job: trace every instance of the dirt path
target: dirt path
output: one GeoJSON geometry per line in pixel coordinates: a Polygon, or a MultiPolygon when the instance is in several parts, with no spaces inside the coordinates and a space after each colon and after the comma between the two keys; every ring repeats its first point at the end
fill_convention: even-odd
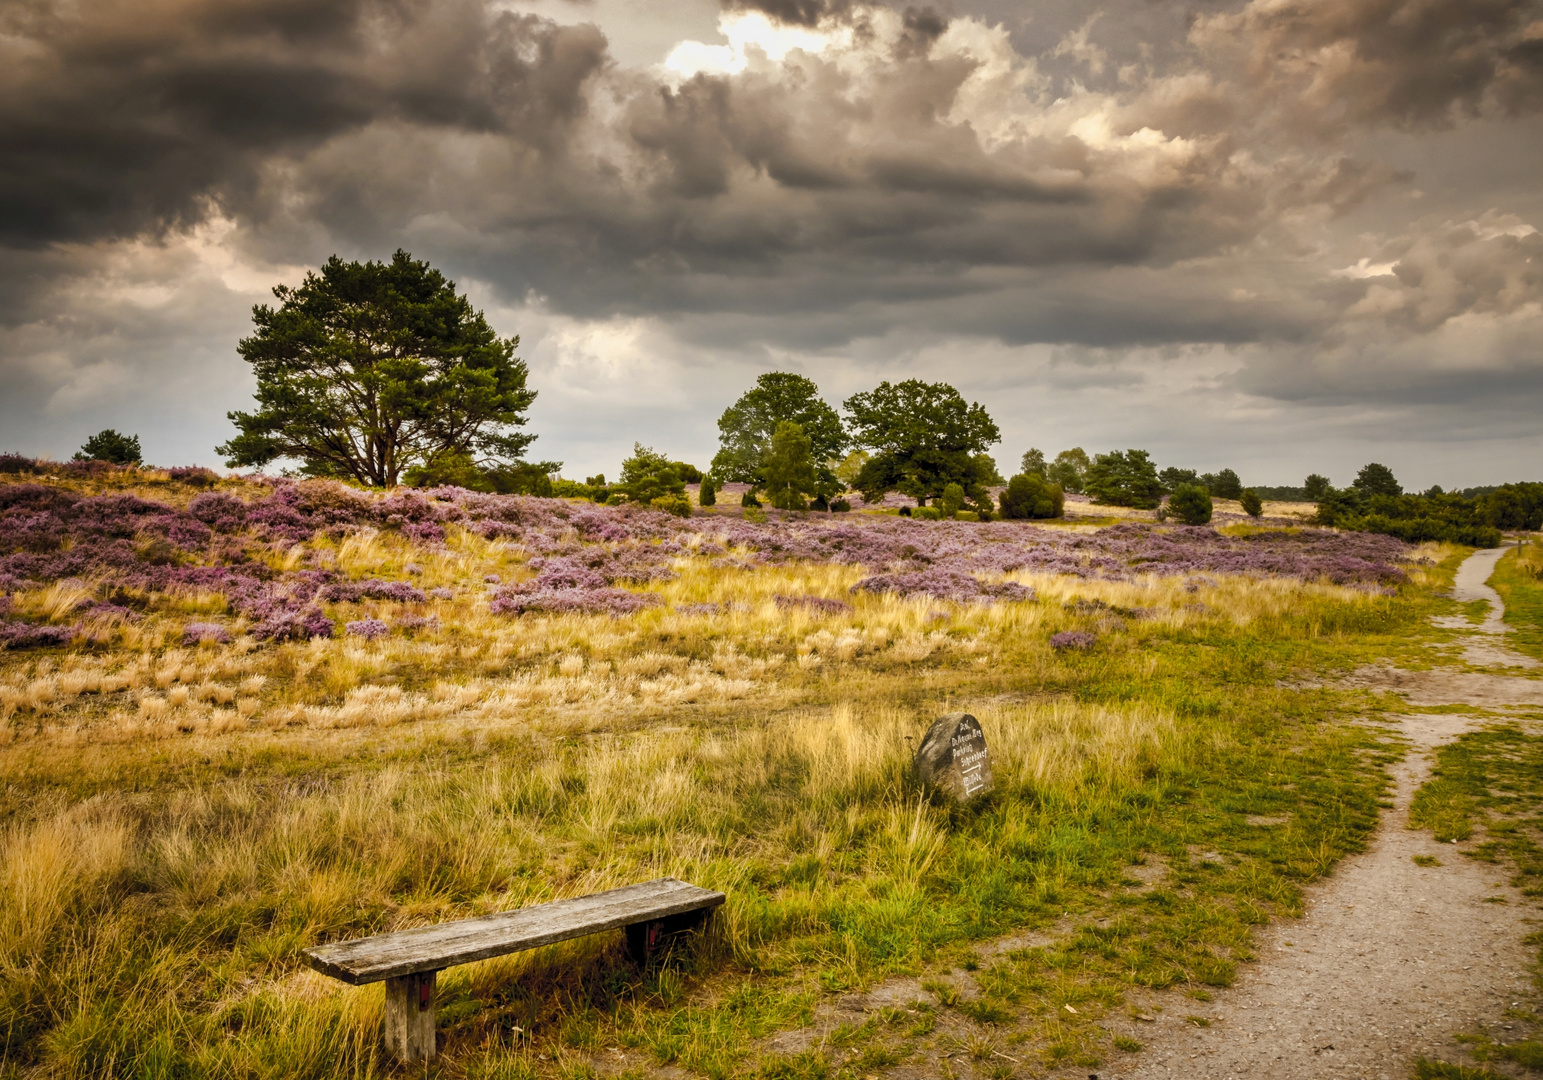
{"type": "MultiPolygon", "coordinates": [[[[1172,993],[1153,998],[1164,1007],[1154,1023],[1124,1021],[1110,1026],[1143,1041],[1146,1051],[1100,1069],[1102,1077],[1269,1078],[1276,1080],[1404,1080],[1420,1054],[1462,1061],[1452,1035],[1484,1026],[1504,1041],[1512,1025],[1503,1013],[1530,989],[1531,951],[1521,940],[1539,926],[1537,911],[1506,883],[1505,869],[1462,857],[1463,845],[1438,844],[1429,833],[1406,828],[1409,802],[1431,770],[1431,750],[1481,722],[1461,715],[1413,715],[1393,718],[1413,749],[1392,771],[1397,785],[1392,807],[1366,853],[1343,861],[1332,877],[1312,892],[1304,919],[1267,928],[1257,940],[1261,962],[1246,970],[1235,987],[1202,1004],[1172,993]],[[1422,868],[1412,860],[1415,855],[1435,856],[1442,865],[1422,868]]],[[[1417,673],[1372,667],[1357,673],[1352,684],[1402,693],[1413,704],[1474,704],[1491,708],[1543,705],[1543,681],[1512,675],[1444,670],[1417,673]]],[[[1464,654],[1466,664],[1513,669],[1533,664],[1504,647],[1499,597],[1484,584],[1502,552],[1490,551],[1470,556],[1457,575],[1456,598],[1491,602],[1490,618],[1473,632],[1464,654]]]]}

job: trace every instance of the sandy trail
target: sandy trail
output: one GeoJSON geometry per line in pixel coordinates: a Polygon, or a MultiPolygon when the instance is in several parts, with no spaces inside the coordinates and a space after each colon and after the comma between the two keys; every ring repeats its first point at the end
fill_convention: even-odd
{"type": "MultiPolygon", "coordinates": [[[[1393,803],[1366,853],[1345,860],[1329,879],[1312,891],[1302,920],[1269,926],[1258,938],[1259,963],[1245,970],[1235,987],[1202,1004],[1173,993],[1153,997],[1163,1009],[1153,1024],[1122,1020],[1109,1026],[1144,1042],[1146,1052],[1106,1064],[1103,1077],[1270,1078],[1277,1080],[1404,1080],[1418,1055],[1465,1060],[1452,1035],[1486,1026],[1502,1042],[1514,1037],[1504,1011],[1530,991],[1531,950],[1521,942],[1540,922],[1532,908],[1507,882],[1507,870],[1463,857],[1463,845],[1439,844],[1426,832],[1407,829],[1408,804],[1431,770],[1431,751],[1482,721],[1456,714],[1393,717],[1413,749],[1392,771],[1396,784],[1393,803]],[[1442,866],[1419,867],[1414,855],[1436,856],[1442,866]]],[[[1448,671],[1414,673],[1376,667],[1359,672],[1352,683],[1404,693],[1412,703],[1525,707],[1543,704],[1543,682],[1523,677],[1448,671]]],[[[1484,599],[1492,604],[1488,620],[1473,631],[1484,651],[1465,653],[1468,664],[1485,657],[1492,666],[1519,667],[1516,654],[1503,647],[1500,599],[1485,583],[1502,551],[1484,551],[1469,558],[1458,573],[1455,594],[1459,600],[1484,599]]]]}

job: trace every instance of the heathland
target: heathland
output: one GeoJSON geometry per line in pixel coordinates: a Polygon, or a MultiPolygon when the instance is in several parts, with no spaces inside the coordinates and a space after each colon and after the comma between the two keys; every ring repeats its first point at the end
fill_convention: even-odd
{"type": "Polygon", "coordinates": [[[1252,957],[1251,928],[1299,911],[1302,891],[1374,828],[1391,747],[1355,719],[1380,706],[1327,677],[1415,652],[1464,549],[1328,529],[908,520],[884,514],[667,513],[448,488],[372,495],[332,483],[217,479],[209,473],[98,468],[0,485],[0,816],[0,1075],[322,1077],[389,1073],[379,1045],[380,989],[343,987],[305,969],[299,950],[319,942],[487,912],[669,874],[728,893],[710,938],[639,972],[609,936],[448,971],[441,983],[442,1076],[643,1075],[668,1065],[706,1076],[870,1076],[905,1063],[952,1075],[1038,1075],[1140,1050],[1099,1025],[1140,987],[1225,987],[1252,957]],[[955,809],[913,785],[909,752],[934,716],[961,708],[982,719],[999,786],[981,805],[955,809]],[[915,991],[814,1041],[791,1039],[842,999],[903,978],[915,991]],[[981,995],[962,998],[946,979],[952,968],[972,971],[981,995]],[[1164,885],[1143,889],[1145,868],[1162,865],[1164,885]]]}

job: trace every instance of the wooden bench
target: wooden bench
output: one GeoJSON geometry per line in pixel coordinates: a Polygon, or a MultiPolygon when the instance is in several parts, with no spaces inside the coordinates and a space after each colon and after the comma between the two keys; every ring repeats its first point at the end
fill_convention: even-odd
{"type": "Polygon", "coordinates": [[[668,877],[577,898],[551,902],[512,911],[379,935],[303,950],[308,962],[318,971],[356,986],[385,980],[385,1039],[388,1049],[404,1063],[432,1060],[436,1051],[434,996],[437,972],[451,966],[509,954],[612,929],[625,928],[628,951],[640,964],[665,937],[699,925],[726,896],[668,877]]]}

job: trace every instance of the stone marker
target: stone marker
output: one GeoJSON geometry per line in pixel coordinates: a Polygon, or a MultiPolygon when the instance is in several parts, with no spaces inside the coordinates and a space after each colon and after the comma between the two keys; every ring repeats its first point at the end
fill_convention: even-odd
{"type": "Polygon", "coordinates": [[[942,789],[958,802],[965,803],[992,790],[993,778],[989,755],[983,732],[976,718],[966,713],[955,713],[941,717],[932,724],[922,741],[914,762],[915,774],[922,782],[942,789]]]}

